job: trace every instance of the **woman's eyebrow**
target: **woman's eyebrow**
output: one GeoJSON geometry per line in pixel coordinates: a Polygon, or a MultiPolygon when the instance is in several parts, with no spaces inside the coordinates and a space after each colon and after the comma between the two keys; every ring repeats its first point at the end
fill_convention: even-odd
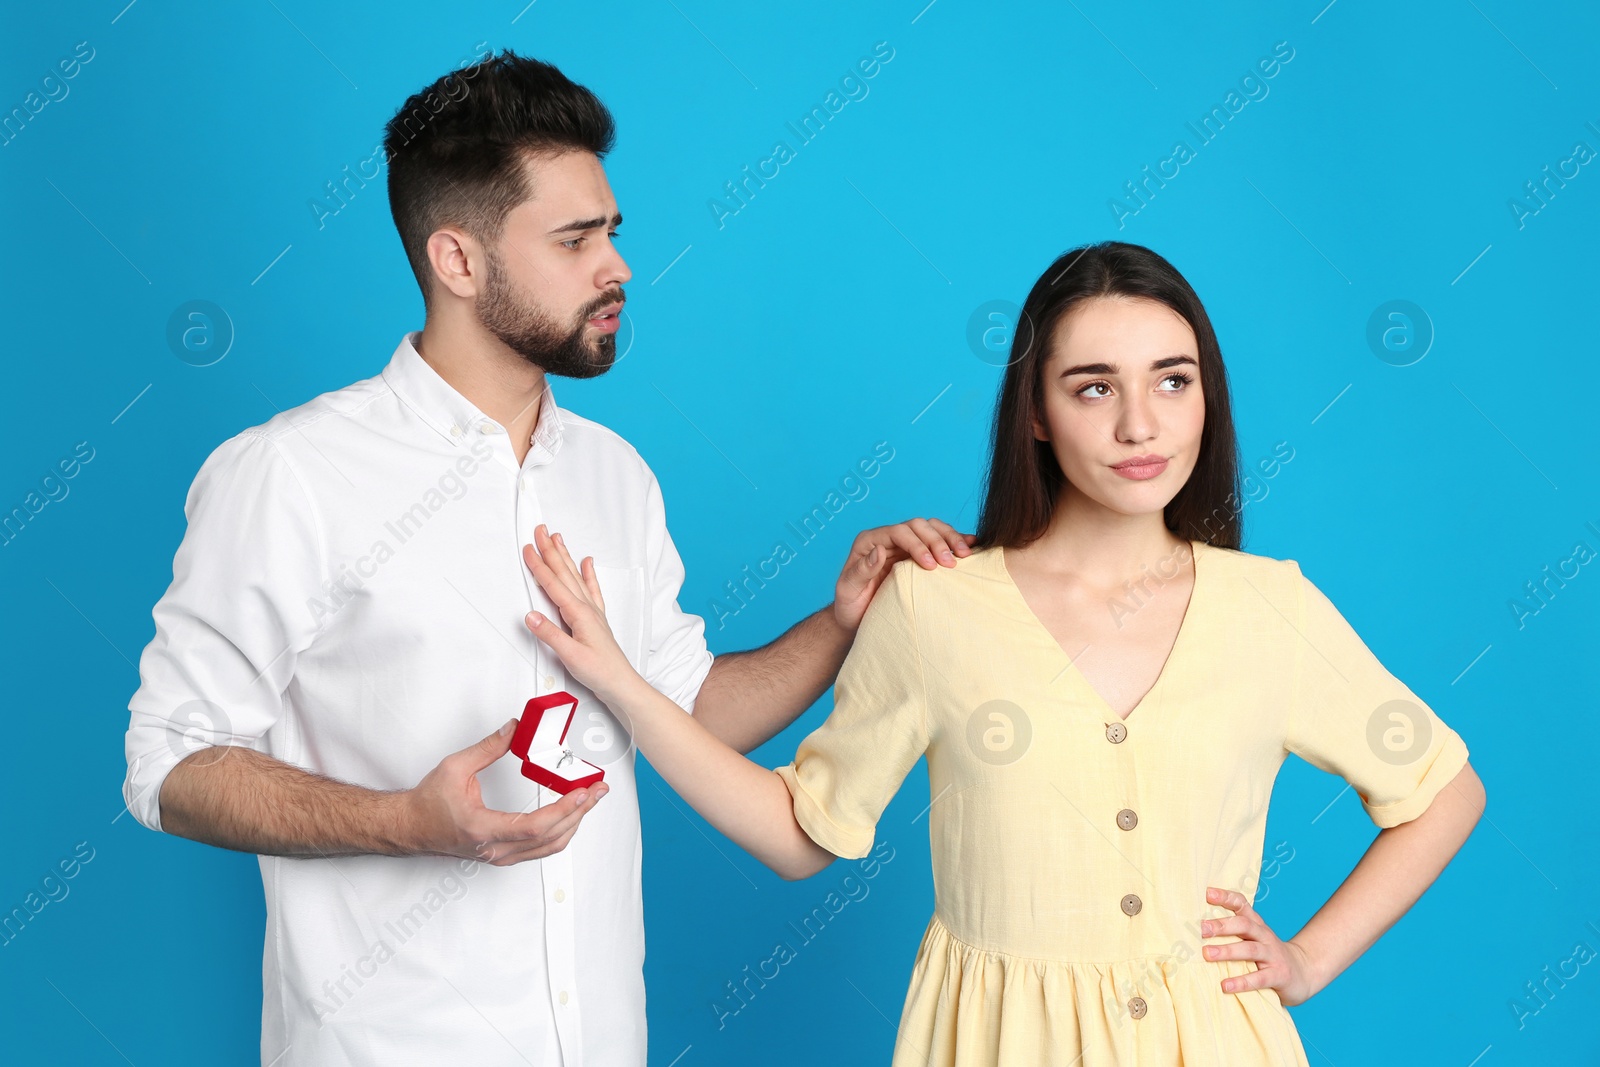
{"type": "MultiPolygon", "coordinates": [[[[1100,362],[1074,365],[1064,370],[1060,376],[1064,377],[1076,374],[1107,374],[1114,375],[1120,373],[1119,365],[1111,363],[1100,362]]],[[[1195,358],[1180,354],[1157,359],[1151,362],[1150,369],[1154,371],[1187,364],[1198,365],[1195,358]]]]}

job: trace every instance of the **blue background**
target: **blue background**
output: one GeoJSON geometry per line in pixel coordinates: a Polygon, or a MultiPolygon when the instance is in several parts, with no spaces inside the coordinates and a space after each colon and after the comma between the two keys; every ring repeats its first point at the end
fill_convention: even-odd
{"type": "MultiPolygon", "coordinates": [[[[1521,625],[1509,604],[1582,543],[1599,550],[1592,354],[1600,164],[1587,164],[1521,225],[1509,204],[1581,142],[1600,150],[1593,9],[1487,0],[1393,6],[1319,0],[1288,5],[861,3],[778,12],[714,0],[613,4],[319,5],[300,0],[218,5],[110,2],[19,6],[5,15],[0,112],[9,113],[83,40],[95,56],[1,151],[8,382],[0,428],[0,510],[10,511],[82,440],[95,456],[1,551],[8,721],[0,911],[15,908],[80,841],[94,857],[0,953],[8,1062],[250,1063],[259,1037],[262,896],[255,859],[148,832],[120,811],[126,705],[183,527],[183,494],[206,453],[236,431],[380,369],[422,308],[377,180],[319,227],[309,202],[370,155],[403,98],[489,45],[549,59],[603,96],[620,125],[607,170],[623,214],[634,344],[610,375],[556,386],[563,404],[620,430],[655,466],[688,575],[681,603],[711,618],[716,595],[882,440],[896,450],[869,489],[710,640],[714,652],[755,647],[824,603],[855,531],[923,514],[972,530],[1000,359],[968,343],[971,316],[990,301],[1019,301],[1053,256],[1082,242],[1115,237],[1154,247],[1183,271],[1209,306],[1230,371],[1245,463],[1288,441],[1295,456],[1245,509],[1248,551],[1300,561],[1387,665],[1465,736],[1491,800],[1466,848],[1408,917],[1295,1017],[1314,1065],[1595,1062],[1600,963],[1533,1000],[1527,986],[1599,939],[1593,668],[1600,567],[1586,565],[1521,625]],[[1121,229],[1109,203],[1226,95],[1282,40],[1294,58],[1121,229]],[[236,333],[226,358],[203,368],[179,360],[165,338],[169,316],[190,299],[216,302],[236,333]],[[787,131],[883,40],[894,56],[809,145],[787,131]],[[1395,299],[1413,301],[1428,353],[1409,365],[1367,340],[1373,312],[1395,299]],[[720,228],[709,203],[782,138],[796,156],[720,228]]],[[[924,768],[918,766],[878,827],[895,859],[751,1004],[719,1026],[711,1005],[849,873],[845,862],[804,883],[784,883],[706,826],[643,767],[651,1058],[660,1064],[887,1062],[914,952],[931,907],[924,768]]],[[[1334,891],[1376,832],[1342,782],[1292,759],[1279,777],[1266,844],[1294,856],[1264,884],[1261,912],[1287,937],[1334,891]]],[[[755,757],[775,767],[829,711],[826,698],[755,757]]]]}

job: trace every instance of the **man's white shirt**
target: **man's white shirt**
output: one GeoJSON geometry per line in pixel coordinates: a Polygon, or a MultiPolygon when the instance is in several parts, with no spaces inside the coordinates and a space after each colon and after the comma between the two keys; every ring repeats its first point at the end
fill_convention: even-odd
{"type": "MultiPolygon", "coordinates": [[[[561,533],[574,560],[593,555],[609,621],[630,660],[653,686],[690,712],[712,662],[701,619],[677,606],[684,566],[668,533],[659,482],[633,447],[608,428],[557,407],[547,381],[531,448],[519,466],[505,428],[483,414],[421,359],[408,332],[381,374],[316,398],[222,443],[201,466],[184,505],[189,525],[175,557],[172,583],[154,608],[155,636],[140,658],[140,687],[130,702],[125,800],[140,823],[160,830],[159,793],[169,769],[201,745],[242,745],[343,781],[385,791],[411,788],[444,757],[492,733],[534,696],[565,688],[580,699],[567,744],[603,770],[610,788],[562,852],[507,867],[435,856],[260,857],[267,915],[263,964],[262,1063],[279,1065],[524,1064],[608,1067],[646,1062],[641,842],[632,746],[611,713],[522,623],[529,608],[560,618],[520,558],[540,522],[561,533]]],[[[510,754],[479,775],[485,804],[515,813],[558,798],[525,777],[510,754]]]]}

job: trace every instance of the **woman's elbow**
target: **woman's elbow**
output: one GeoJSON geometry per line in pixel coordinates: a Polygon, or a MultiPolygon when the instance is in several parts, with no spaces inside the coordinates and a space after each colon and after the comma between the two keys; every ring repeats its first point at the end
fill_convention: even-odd
{"type": "Polygon", "coordinates": [[[1459,772],[1455,784],[1477,816],[1481,816],[1486,807],[1486,788],[1481,778],[1468,761],[1459,772]]]}
{"type": "Polygon", "coordinates": [[[1469,836],[1480,820],[1486,807],[1486,787],[1471,764],[1467,762],[1430,807],[1430,812],[1436,806],[1439,810],[1435,820],[1442,825],[1448,823],[1456,827],[1456,832],[1463,841],[1469,836]]]}
{"type": "Polygon", "coordinates": [[[812,877],[828,867],[838,857],[831,852],[812,842],[808,838],[801,841],[801,846],[794,855],[786,858],[784,862],[772,866],[773,871],[786,881],[798,881],[812,877]]]}

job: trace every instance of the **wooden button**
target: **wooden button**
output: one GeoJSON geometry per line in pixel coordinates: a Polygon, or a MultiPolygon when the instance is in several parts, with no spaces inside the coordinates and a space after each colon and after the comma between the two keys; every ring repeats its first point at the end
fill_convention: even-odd
{"type": "Polygon", "coordinates": [[[1131,809],[1124,808],[1117,814],[1117,822],[1120,828],[1124,830],[1131,830],[1138,824],[1138,815],[1131,809]]]}
{"type": "Polygon", "coordinates": [[[1107,724],[1106,731],[1107,739],[1114,744],[1119,744],[1125,740],[1128,732],[1126,727],[1123,722],[1118,721],[1107,724]]]}
{"type": "Polygon", "coordinates": [[[1122,898],[1121,907],[1125,914],[1132,916],[1138,914],[1142,908],[1142,901],[1136,894],[1128,894],[1122,898]]]}
{"type": "Polygon", "coordinates": [[[1128,1001],[1128,1009],[1132,1018],[1137,1019],[1142,1018],[1147,1012],[1147,1003],[1143,998],[1135,997],[1128,1001]]]}

